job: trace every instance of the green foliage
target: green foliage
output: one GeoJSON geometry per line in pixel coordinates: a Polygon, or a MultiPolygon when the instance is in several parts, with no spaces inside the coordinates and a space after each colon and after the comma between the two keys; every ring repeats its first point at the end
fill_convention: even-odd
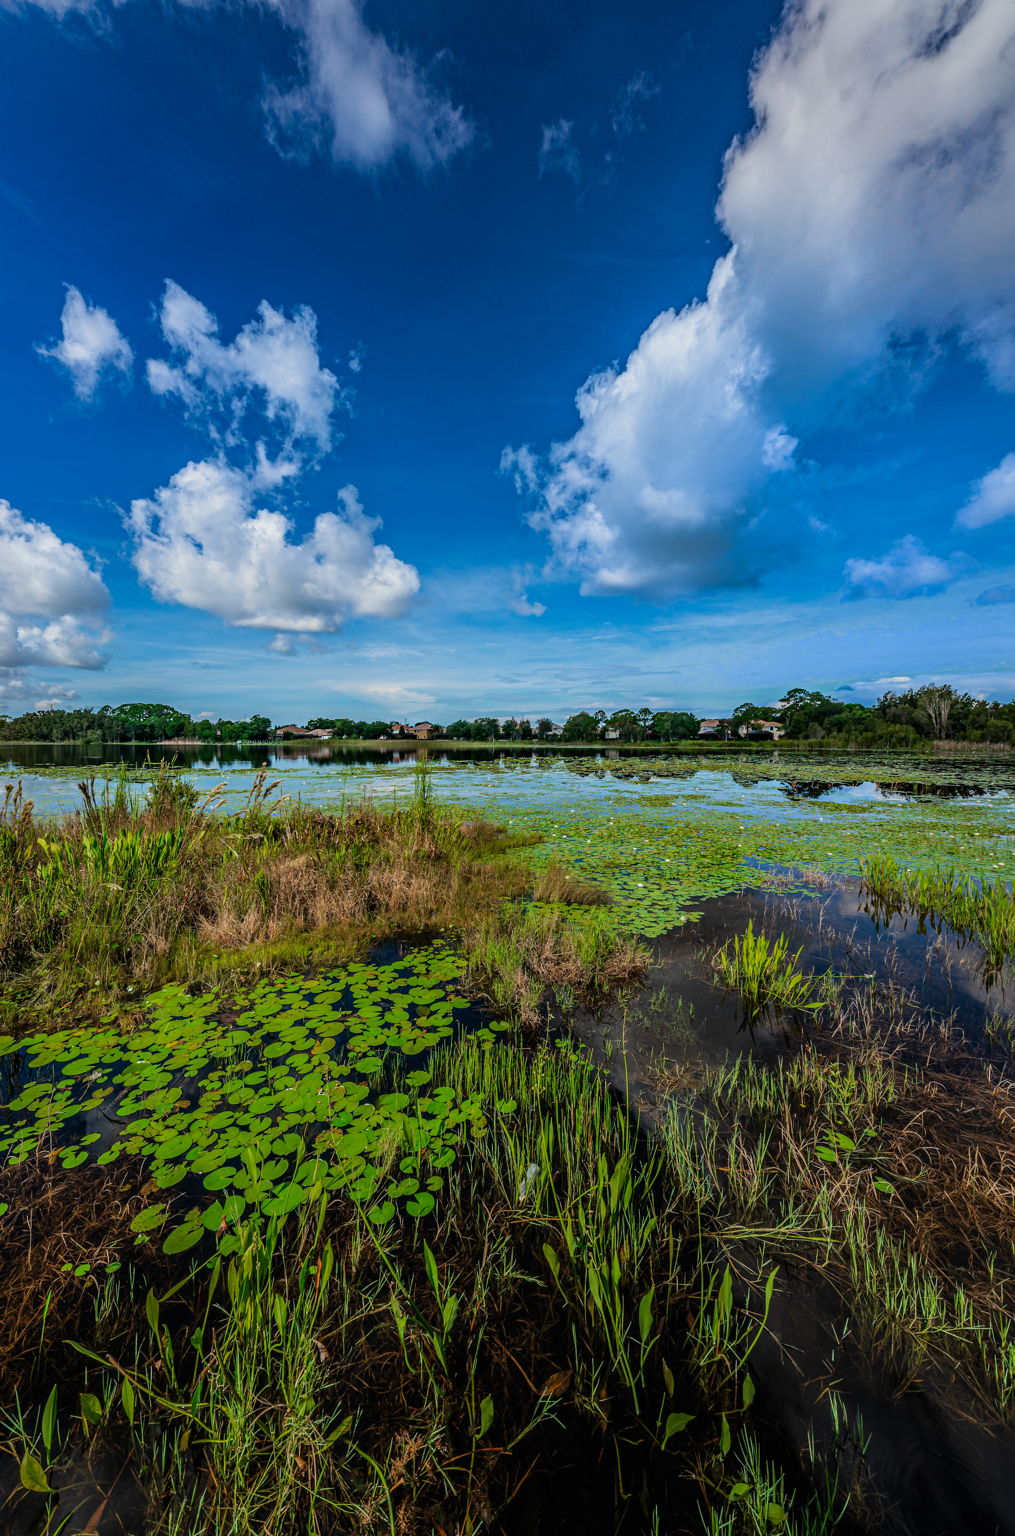
{"type": "Polygon", "coordinates": [[[976,940],[983,948],[990,970],[997,971],[1015,956],[1015,896],[1010,885],[960,876],[950,869],[919,870],[902,867],[890,854],[861,861],[860,872],[863,893],[872,901],[876,915],[887,920],[892,914],[910,911],[916,914],[921,928],[928,923],[935,926],[945,923],[960,934],[976,940]]]}
{"type": "MultiPolygon", "coordinates": [[[[462,963],[446,946],[437,943],[386,965],[354,964],[307,981],[299,976],[260,983],[248,993],[227,999],[170,986],[145,1000],[142,1027],[129,1034],[113,1027],[31,1036],[18,1043],[22,1085],[9,1102],[9,1125],[0,1135],[0,1156],[22,1164],[48,1136],[58,1137],[60,1162],[68,1169],[92,1158],[104,1165],[126,1155],[144,1157],[156,1187],[172,1191],[185,1177],[200,1177],[206,1190],[234,1204],[217,1219],[231,1221],[245,1210],[278,1215],[322,1190],[344,1189],[367,1205],[415,1199],[415,1215],[423,1214],[441,1183],[461,1126],[484,1127],[485,1106],[433,1086],[428,1068],[415,1071],[397,1091],[383,1090],[384,1067],[393,1060],[420,1058],[452,1033],[466,1001],[455,989],[462,963]],[[111,1140],[69,1131],[115,1105],[118,1130],[111,1140]],[[403,1147],[400,1165],[391,1168],[392,1148],[403,1147]]],[[[201,1210],[196,1211],[164,1241],[166,1252],[182,1252],[203,1237],[201,1210]]],[[[134,1223],[139,1241],[163,1224],[165,1205],[134,1223]]],[[[0,1039],[0,1052],[12,1055],[15,1042],[0,1039]]],[[[483,1027],[479,1037],[489,1044],[495,1027],[483,1027]]]]}
{"type": "Polygon", "coordinates": [[[814,980],[796,969],[801,949],[790,955],[785,934],[772,939],[763,933],[755,933],[752,920],[743,934],[736,936],[713,955],[712,964],[716,975],[728,990],[734,990],[740,995],[745,1014],[751,1020],[756,1020],[769,1010],[779,1013],[796,1010],[811,1010],[821,1005],[814,1000],[814,980]]]}

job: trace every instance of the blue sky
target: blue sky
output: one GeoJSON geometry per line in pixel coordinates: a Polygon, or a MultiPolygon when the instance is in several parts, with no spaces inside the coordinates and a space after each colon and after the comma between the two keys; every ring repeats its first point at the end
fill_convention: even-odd
{"type": "Polygon", "coordinates": [[[995,698],[1015,694],[1015,17],[1007,0],[802,0],[799,6],[601,0],[492,10],[446,0],[425,8],[388,0],[271,0],[261,5],[42,0],[0,6],[0,231],[0,709],[160,698],[196,713],[438,718],[621,706],[714,710],[804,684],[868,700],[898,679],[944,679],[995,698]]]}

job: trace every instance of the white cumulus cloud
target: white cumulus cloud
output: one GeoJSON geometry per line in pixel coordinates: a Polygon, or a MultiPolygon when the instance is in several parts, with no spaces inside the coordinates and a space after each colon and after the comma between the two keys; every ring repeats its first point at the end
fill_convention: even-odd
{"type": "Polygon", "coordinates": [[[104,373],[108,370],[129,373],[133,357],[132,349],[120,332],[116,322],[105,309],[89,303],[76,287],[69,285],[61,315],[61,338],[47,346],[40,346],[36,349],[41,355],[54,359],[70,374],[75,394],[81,399],[90,400],[95,394],[104,373]]]}
{"type": "Polygon", "coordinates": [[[1007,455],[998,466],[981,478],[973,488],[973,493],[969,500],[956,516],[957,526],[971,529],[986,526],[1006,516],[1015,515],[1015,453],[1007,455]]]}
{"type": "Polygon", "coordinates": [[[104,583],[78,547],[60,539],[48,525],[28,519],[5,500],[0,500],[0,668],[21,668],[40,664],[95,669],[105,664],[101,647],[107,637],[101,618],[110,601],[104,583]]]}
{"type": "MultiPolygon", "coordinates": [[[[260,303],[256,317],[247,323],[230,343],[220,340],[218,321],[207,307],[172,280],[167,280],[160,310],[162,335],[171,349],[171,360],[148,359],[145,372],[152,391],[161,396],[177,395],[191,412],[210,421],[216,408],[226,411],[225,439],[235,441],[242,418],[251,404],[262,409],[268,421],[282,428],[291,442],[311,442],[322,452],[331,445],[331,416],[342,395],[336,376],[321,363],[317,344],[316,315],[303,305],[289,318],[266,301],[260,303]]],[[[270,465],[261,449],[262,469],[278,473],[279,465],[270,465]]]]}
{"type": "Polygon", "coordinates": [[[346,486],[339,494],[340,511],[318,515],[305,537],[295,537],[292,522],[284,513],[256,506],[255,487],[249,474],[218,459],[188,464],[150,499],[134,500],[126,523],[135,541],[134,565],[158,599],[208,611],[233,625],[281,632],[330,633],[352,617],[394,617],[403,611],[420,587],[416,569],[396,558],[389,547],[372,540],[378,524],[364,514],[354,487],[346,486]]]}
{"type": "Polygon", "coordinates": [[[960,574],[962,565],[959,559],[944,560],[930,553],[916,537],[907,535],[896,542],[881,559],[852,558],[847,560],[844,571],[848,596],[904,598],[927,594],[942,589],[960,574]]]}
{"type": "Polygon", "coordinates": [[[829,387],[864,382],[904,345],[919,350],[953,335],[979,358],[996,388],[1015,388],[1015,7],[1005,0],[794,0],[749,82],[756,128],[728,152],[717,213],[732,248],[715,265],[705,300],[658,315],[624,365],[593,375],[578,392],[579,430],[546,459],[533,523],[548,534],[559,566],[580,576],[585,593],[636,592],[662,596],[740,582],[749,574],[762,496],[769,474],[792,467],[791,431],[821,412],[829,387]]]}

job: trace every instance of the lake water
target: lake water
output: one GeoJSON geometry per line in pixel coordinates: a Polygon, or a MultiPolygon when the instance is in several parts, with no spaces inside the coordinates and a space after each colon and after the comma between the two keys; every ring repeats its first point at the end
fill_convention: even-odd
{"type": "MultiPolygon", "coordinates": [[[[708,806],[769,818],[827,807],[890,806],[916,801],[987,800],[1003,815],[1015,801],[1015,763],[973,759],[949,761],[900,755],[804,757],[775,748],[743,754],[651,752],[529,750],[489,746],[457,751],[434,748],[427,753],[437,799],[488,809],[572,812],[576,807],[602,805],[607,796],[617,802],[647,803],[646,789],[664,790],[673,805],[708,806]]],[[[10,780],[18,778],[39,815],[61,815],[81,804],[77,780],[126,768],[140,794],[147,765],[163,762],[186,768],[197,787],[209,793],[221,784],[224,809],[234,808],[248,794],[256,774],[265,768],[279,783],[279,792],[308,804],[333,807],[361,796],[397,801],[412,796],[419,750],[293,745],[180,748],[104,745],[26,745],[0,742],[0,771],[10,780]]]]}

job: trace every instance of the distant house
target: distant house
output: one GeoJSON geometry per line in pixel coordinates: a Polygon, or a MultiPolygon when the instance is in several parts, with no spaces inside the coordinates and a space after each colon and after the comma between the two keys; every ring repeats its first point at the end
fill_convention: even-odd
{"type": "Polygon", "coordinates": [[[699,736],[705,736],[718,734],[723,724],[722,720],[717,718],[706,718],[700,720],[698,732],[699,736]]]}
{"type": "MultiPolygon", "coordinates": [[[[294,738],[306,738],[318,734],[301,727],[292,724],[278,727],[274,730],[273,734],[275,738],[293,739],[294,738]]],[[[325,732],[325,736],[331,733],[325,732]]]]}
{"type": "Polygon", "coordinates": [[[410,733],[410,728],[402,723],[398,722],[394,722],[390,725],[388,734],[393,737],[399,737],[410,733]]]}
{"type": "Polygon", "coordinates": [[[616,740],[620,739],[621,731],[616,728],[609,728],[604,731],[604,738],[607,740],[616,740]]]}
{"type": "Polygon", "coordinates": [[[780,740],[785,733],[784,728],[779,722],[766,720],[753,720],[739,724],[738,733],[740,737],[756,736],[774,740],[780,740]]]}
{"type": "Polygon", "coordinates": [[[331,729],[319,728],[315,728],[304,733],[308,736],[317,739],[330,739],[334,734],[331,729]]]}
{"type": "Polygon", "coordinates": [[[418,722],[410,728],[410,733],[414,735],[417,740],[428,740],[433,739],[435,732],[435,727],[431,722],[418,722]]]}

